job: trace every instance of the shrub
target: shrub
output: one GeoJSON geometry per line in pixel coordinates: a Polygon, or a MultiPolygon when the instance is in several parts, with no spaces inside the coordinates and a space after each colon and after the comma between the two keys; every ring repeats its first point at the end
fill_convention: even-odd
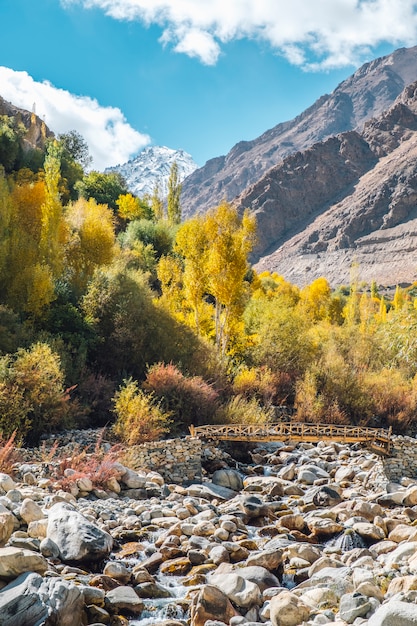
{"type": "Polygon", "coordinates": [[[170,414],[162,409],[151,393],[146,393],[138,388],[137,382],[130,379],[123,382],[125,383],[114,396],[114,412],[117,418],[114,427],[114,432],[121,440],[130,445],[142,443],[148,441],[153,441],[158,439],[169,430],[170,420],[170,414]]]}
{"type": "Polygon", "coordinates": [[[219,408],[216,414],[216,422],[224,424],[232,423],[241,424],[264,424],[273,421],[274,416],[274,412],[272,408],[265,408],[260,405],[256,398],[248,399],[242,396],[235,396],[226,404],[219,408]]]}
{"type": "Polygon", "coordinates": [[[173,415],[176,427],[187,427],[192,424],[201,425],[211,421],[219,405],[219,393],[200,376],[187,377],[173,364],[158,363],[149,368],[143,387],[147,390],[151,391],[160,402],[162,407],[173,415]]]}
{"type": "Polygon", "coordinates": [[[273,372],[269,367],[251,368],[244,367],[236,375],[233,382],[233,390],[236,395],[241,395],[248,399],[255,396],[264,406],[277,405],[281,405],[287,403],[288,399],[292,400],[293,392],[293,386],[290,375],[284,372],[273,372]]]}
{"type": "Polygon", "coordinates": [[[61,369],[59,356],[46,343],[38,343],[32,345],[28,350],[20,349],[12,356],[3,357],[0,361],[0,430],[7,438],[16,430],[17,441],[33,444],[37,442],[41,434],[68,425],[68,406],[69,394],[65,391],[64,382],[64,375],[61,369]]]}

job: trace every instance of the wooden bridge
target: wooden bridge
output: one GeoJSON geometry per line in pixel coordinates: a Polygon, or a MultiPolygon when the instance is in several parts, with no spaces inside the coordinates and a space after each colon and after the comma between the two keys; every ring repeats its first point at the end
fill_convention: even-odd
{"type": "Polygon", "coordinates": [[[289,442],[307,442],[330,441],[345,443],[354,443],[363,442],[371,450],[383,455],[389,455],[392,443],[391,439],[392,429],[383,429],[354,426],[347,426],[328,424],[312,424],[297,422],[278,422],[259,425],[250,424],[246,425],[241,424],[190,426],[190,433],[192,437],[220,440],[251,442],[272,442],[276,441],[289,442]]]}

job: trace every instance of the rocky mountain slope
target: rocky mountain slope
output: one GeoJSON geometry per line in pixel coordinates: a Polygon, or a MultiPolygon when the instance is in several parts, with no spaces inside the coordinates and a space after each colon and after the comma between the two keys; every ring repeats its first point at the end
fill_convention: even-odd
{"type": "Polygon", "coordinates": [[[141,197],[147,194],[152,194],[156,184],[158,184],[162,195],[165,195],[172,165],[176,161],[178,168],[178,177],[180,182],[194,171],[198,167],[189,154],[182,150],[175,150],[170,148],[157,146],[152,146],[146,148],[133,159],[124,164],[116,166],[106,169],[106,172],[118,172],[125,178],[129,190],[133,193],[141,197]]]}
{"type": "Polygon", "coordinates": [[[28,111],[17,107],[7,101],[0,96],[0,116],[16,117],[18,121],[22,123],[26,129],[26,133],[22,139],[22,144],[24,149],[43,148],[45,140],[48,137],[53,136],[53,133],[49,130],[44,121],[40,119],[37,115],[28,111]]]}
{"type": "Polygon", "coordinates": [[[324,95],[302,114],[290,121],[279,124],[253,141],[243,141],[235,145],[228,154],[211,160],[191,174],[183,183],[182,206],[184,215],[206,210],[225,199],[231,200],[261,178],[267,170],[295,152],[306,149],[316,143],[339,133],[355,129],[360,131],[367,120],[378,115],[389,107],[406,86],[417,78],[417,47],[406,49],[400,49],[389,55],[365,64],[349,78],[343,82],[329,95],[324,95]]]}
{"type": "Polygon", "coordinates": [[[375,280],[384,285],[393,285],[403,282],[410,283],[417,279],[417,83],[413,83],[405,89],[386,112],[366,124],[362,132],[350,131],[314,145],[305,151],[294,154],[272,169],[260,180],[237,199],[239,209],[248,207],[257,214],[259,234],[257,270],[276,271],[295,283],[302,285],[324,275],[333,285],[348,282],[352,262],[358,263],[360,279],[368,282],[375,280]]]}

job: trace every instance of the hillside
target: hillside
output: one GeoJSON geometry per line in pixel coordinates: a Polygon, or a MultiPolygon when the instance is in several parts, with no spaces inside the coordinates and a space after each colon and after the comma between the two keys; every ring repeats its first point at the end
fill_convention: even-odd
{"type": "Polygon", "coordinates": [[[291,121],[279,124],[252,141],[243,141],[236,144],[226,156],[220,156],[207,162],[203,167],[196,170],[184,181],[182,198],[183,214],[187,215],[206,210],[225,199],[232,200],[249,186],[257,182],[268,170],[290,155],[306,149],[316,143],[337,134],[350,130],[361,130],[365,121],[378,115],[389,107],[406,86],[417,78],[417,47],[407,49],[402,48],[389,55],[365,64],[350,77],[344,81],[329,95],[322,96],[311,107],[291,121]]]}
{"type": "Polygon", "coordinates": [[[0,96],[0,116],[6,116],[16,118],[18,122],[22,123],[26,130],[26,132],[22,140],[22,146],[24,150],[36,148],[43,149],[45,140],[48,137],[53,136],[53,133],[49,130],[44,121],[35,114],[23,109],[17,107],[7,101],[0,96]]]}
{"type": "Polygon", "coordinates": [[[259,241],[257,251],[257,269],[275,271],[301,286],[323,274],[333,284],[348,282],[352,262],[358,263],[361,280],[378,282],[387,285],[403,282],[410,283],[416,279],[415,251],[417,246],[417,82],[405,89],[390,109],[365,125],[362,134],[354,131],[341,134],[285,159],[283,163],[270,170],[262,179],[241,195],[237,201],[239,208],[249,207],[256,213],[259,227],[259,241]]]}

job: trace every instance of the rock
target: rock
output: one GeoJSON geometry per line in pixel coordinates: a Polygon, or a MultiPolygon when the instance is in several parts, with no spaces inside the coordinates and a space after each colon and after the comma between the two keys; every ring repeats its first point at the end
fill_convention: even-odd
{"type": "Polygon", "coordinates": [[[410,526],[406,524],[399,524],[388,534],[388,539],[397,543],[400,543],[404,541],[411,542],[417,541],[417,528],[410,526]]]}
{"type": "Polygon", "coordinates": [[[217,485],[211,482],[209,482],[202,484],[195,484],[191,485],[187,488],[187,492],[190,496],[194,496],[203,498],[208,499],[213,499],[230,500],[236,496],[236,492],[228,488],[217,485]]]}
{"type": "Polygon", "coordinates": [[[313,503],[318,507],[331,507],[336,505],[342,501],[340,494],[334,489],[328,486],[324,485],[317,490],[313,497],[313,503]]]}
{"type": "Polygon", "coordinates": [[[244,567],[239,567],[238,572],[240,576],[256,584],[260,588],[261,592],[270,587],[276,587],[280,586],[279,580],[273,573],[269,572],[266,568],[259,566],[246,566],[244,567]]]}
{"type": "Polygon", "coordinates": [[[31,626],[37,624],[68,626],[82,623],[82,615],[84,604],[82,594],[74,583],[60,578],[49,578],[43,579],[39,574],[28,572],[22,574],[7,586],[2,589],[0,595],[0,609],[1,623],[10,626],[31,626]]]}
{"type": "Polygon", "coordinates": [[[283,550],[276,550],[274,551],[263,551],[252,553],[249,556],[246,561],[246,566],[260,566],[270,571],[274,571],[278,569],[282,562],[283,558],[283,550]]]}
{"type": "Polygon", "coordinates": [[[58,546],[60,553],[60,558],[64,561],[84,562],[97,561],[103,558],[109,554],[113,545],[113,539],[108,533],[100,529],[89,521],[69,504],[63,503],[57,503],[50,508],[48,517],[47,536],[50,539],[58,546]]]}
{"type": "Polygon", "coordinates": [[[370,610],[372,605],[367,597],[356,592],[343,595],[340,600],[340,607],[339,612],[342,619],[349,624],[353,623],[357,617],[364,617],[370,610]]]}
{"type": "Polygon", "coordinates": [[[362,537],[367,540],[374,541],[379,541],[385,539],[385,535],[384,531],[380,527],[368,522],[358,522],[352,525],[352,529],[362,537]]]}
{"type": "Polygon", "coordinates": [[[222,592],[226,594],[233,604],[239,607],[247,609],[252,606],[261,604],[261,593],[258,585],[242,577],[238,573],[233,572],[226,574],[214,574],[210,576],[210,583],[218,587],[222,592]]]}
{"type": "Polygon", "coordinates": [[[0,493],[6,493],[16,487],[16,483],[14,481],[8,474],[2,473],[0,471],[0,493]]]}
{"type": "Polygon", "coordinates": [[[116,613],[139,615],[142,613],[143,607],[143,603],[142,601],[131,587],[124,586],[120,586],[107,592],[105,598],[105,607],[108,612],[113,614],[116,613]]]}
{"type": "Polygon", "coordinates": [[[25,572],[35,572],[43,575],[48,568],[48,564],[45,558],[39,554],[26,549],[22,549],[14,547],[5,547],[0,549],[0,580],[12,580],[16,578],[21,574],[25,572]]]}
{"type": "Polygon", "coordinates": [[[240,497],[239,501],[239,505],[240,509],[244,512],[246,516],[250,519],[263,516],[268,515],[269,510],[265,503],[261,499],[253,495],[245,496],[240,497]]]}
{"type": "Polygon", "coordinates": [[[120,478],[120,482],[130,489],[144,489],[146,482],[146,476],[140,474],[130,469],[123,467],[123,472],[120,478]]]}
{"type": "Polygon", "coordinates": [[[393,579],[390,583],[387,590],[386,595],[388,598],[397,594],[398,593],[413,590],[417,590],[417,576],[413,575],[408,575],[406,576],[400,576],[393,579]]]}
{"type": "Polygon", "coordinates": [[[191,620],[191,626],[204,626],[208,620],[219,620],[229,625],[230,618],[241,615],[233,606],[226,594],[213,585],[204,585],[194,597],[192,601],[190,610],[191,620]]]}
{"type": "Polygon", "coordinates": [[[17,521],[14,515],[8,511],[0,512],[0,545],[4,545],[8,541],[12,534],[15,529],[15,523],[17,521]]]}
{"type": "Polygon", "coordinates": [[[371,617],[368,622],[368,626],[414,626],[417,622],[417,604],[394,600],[392,600],[378,608],[376,612],[371,617]]]}
{"type": "Polygon", "coordinates": [[[241,474],[235,470],[227,468],[222,468],[214,472],[212,476],[212,482],[217,485],[233,490],[237,492],[241,491],[244,487],[243,480],[241,474]]]}
{"type": "Polygon", "coordinates": [[[311,612],[311,608],[293,593],[287,590],[283,590],[282,592],[272,598],[270,602],[270,619],[272,623],[272,626],[298,626],[305,620],[307,620],[311,612]]]}
{"type": "Polygon", "coordinates": [[[123,584],[128,583],[131,577],[131,573],[127,567],[121,562],[117,561],[110,561],[104,566],[103,574],[109,576],[114,579],[121,582],[123,584]]]}
{"type": "Polygon", "coordinates": [[[26,524],[28,524],[31,522],[40,520],[45,518],[45,515],[42,510],[40,506],[35,502],[29,498],[25,498],[22,503],[20,509],[20,515],[26,524]]]}
{"type": "Polygon", "coordinates": [[[42,555],[46,558],[57,559],[60,553],[58,546],[52,540],[48,538],[44,538],[40,544],[40,551],[42,555]]]}

